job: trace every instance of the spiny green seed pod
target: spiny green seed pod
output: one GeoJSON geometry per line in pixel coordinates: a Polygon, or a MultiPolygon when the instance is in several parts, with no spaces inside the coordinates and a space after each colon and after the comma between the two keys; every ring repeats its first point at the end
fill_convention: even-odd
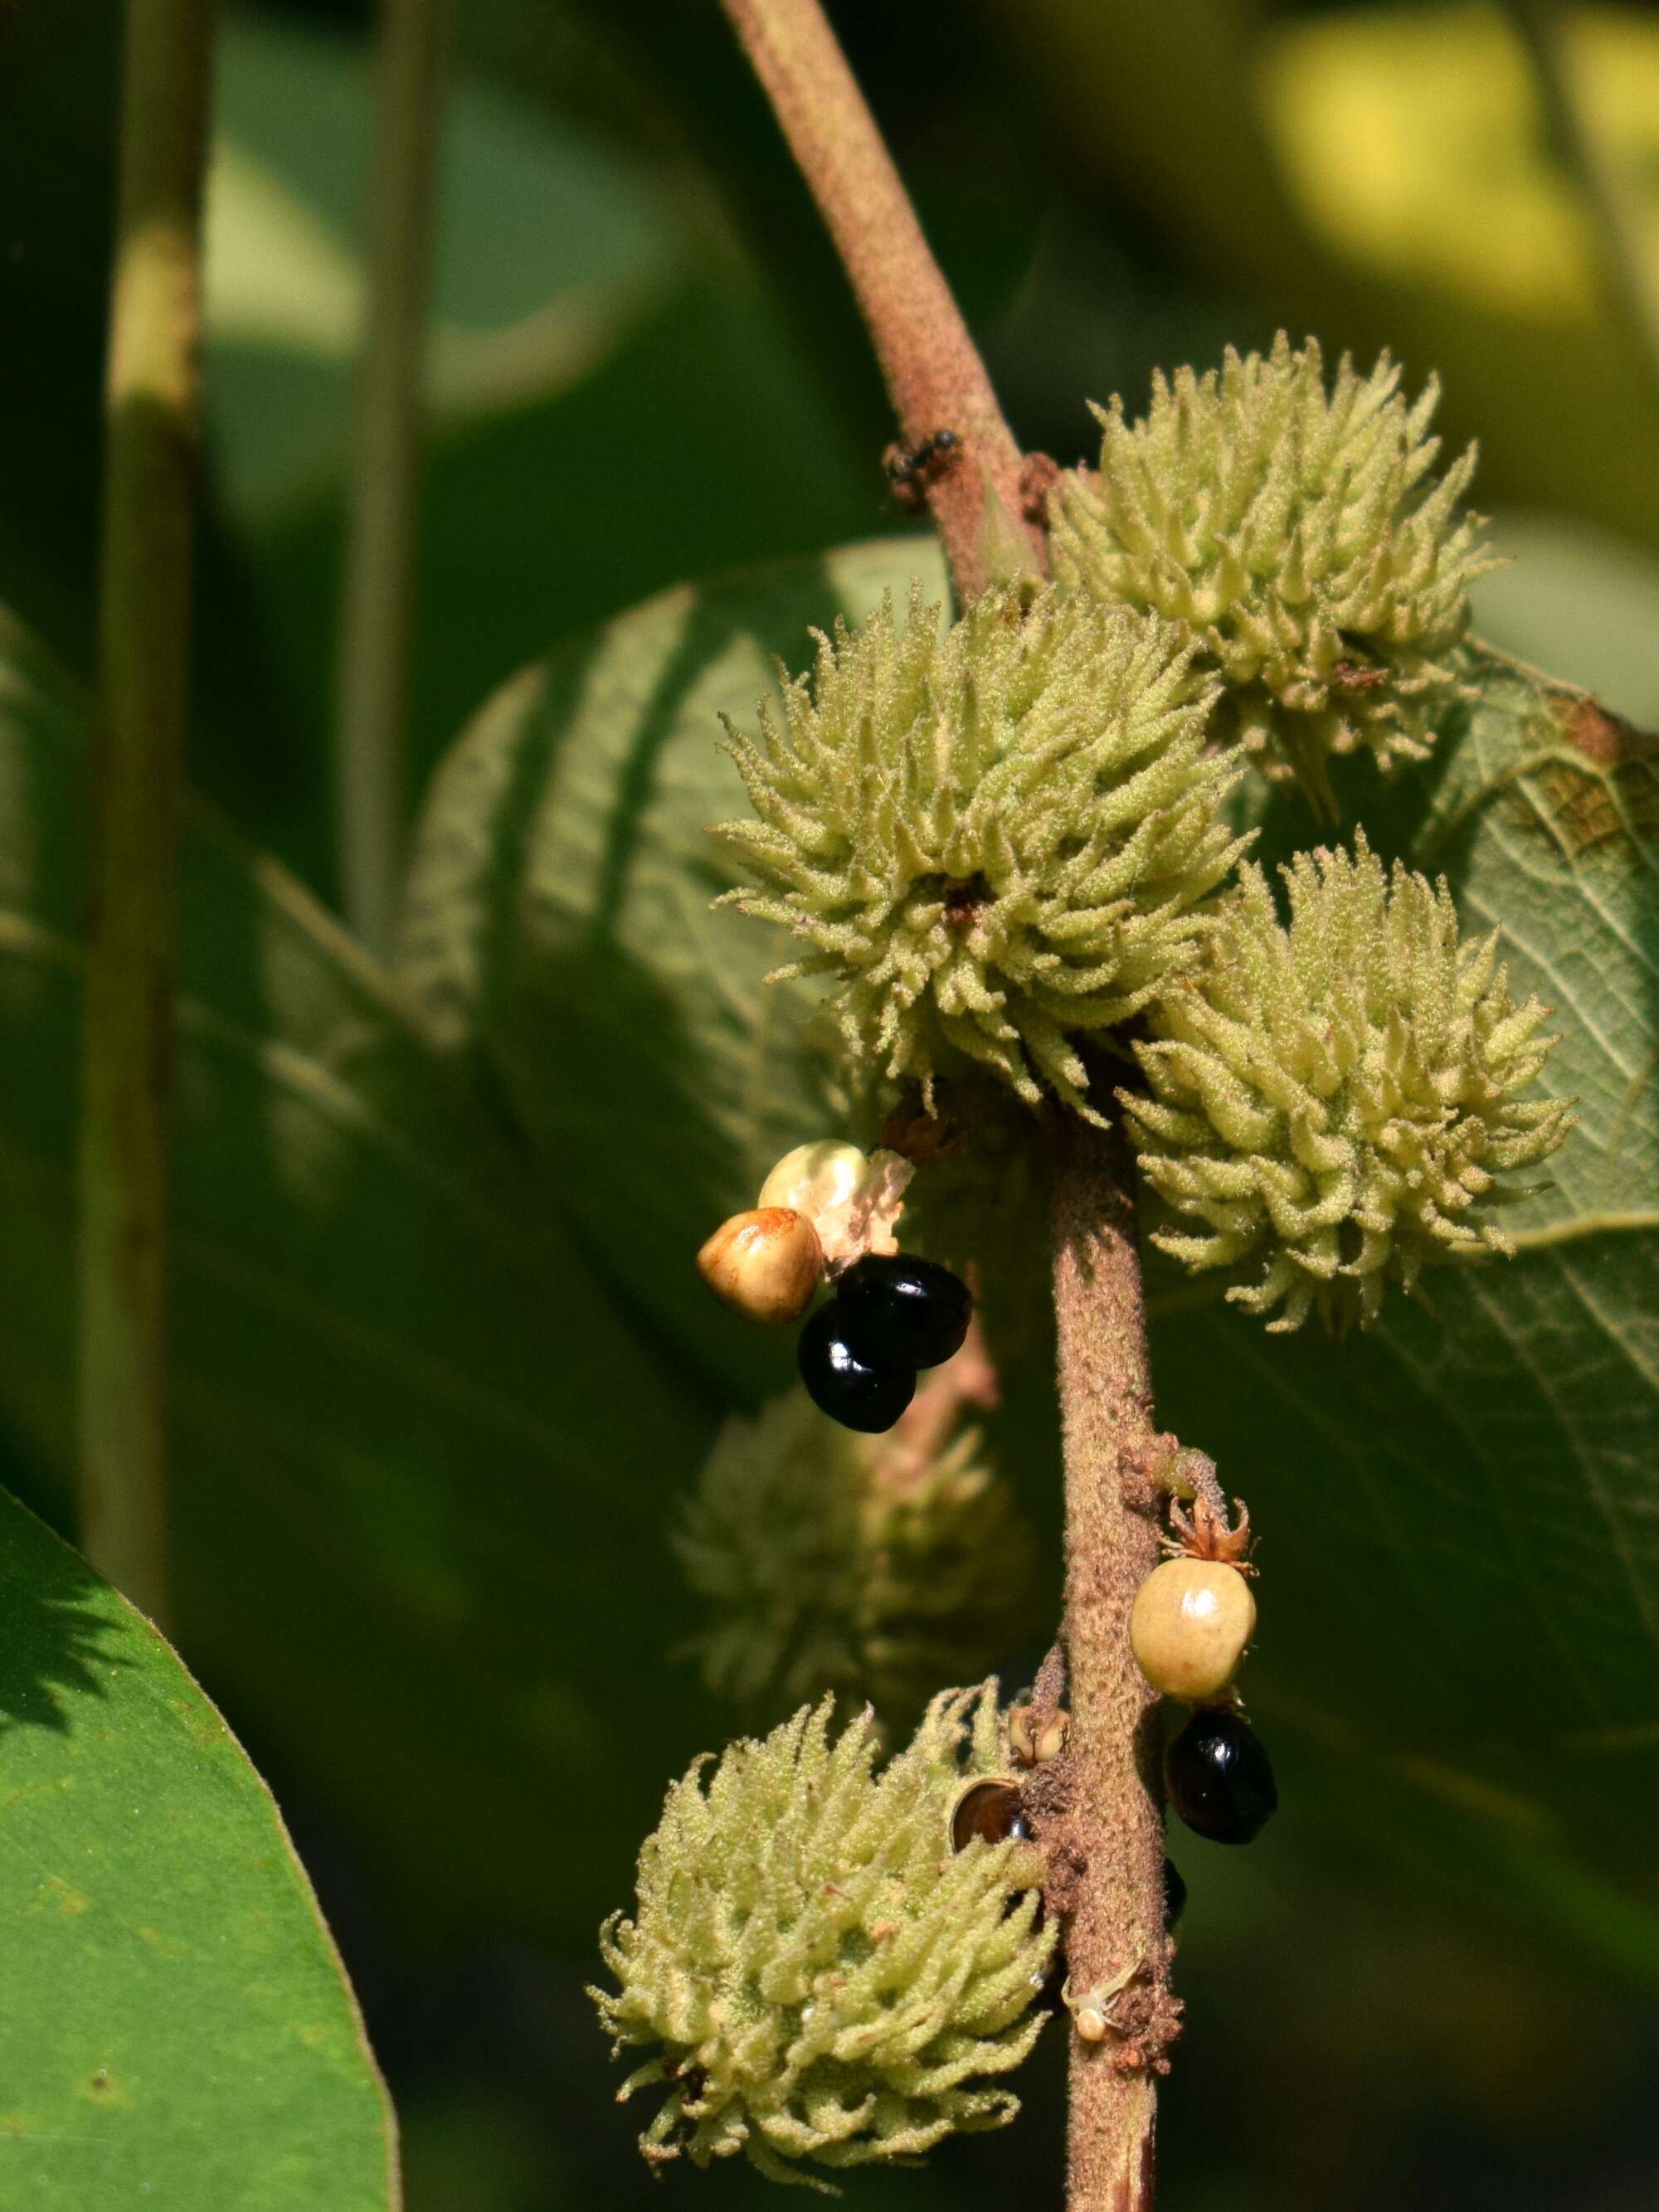
{"type": "Polygon", "coordinates": [[[959,1420],[963,1398],[951,1364],[928,1375],[897,1428],[882,1436],[864,1436],[823,1419],[802,1389],[775,1401],[753,1419],[735,1416],[724,1425],[675,1541],[689,1581],[712,1604],[712,1626],[690,1645],[711,1689],[751,1710],[787,1711],[829,1688],[852,1700],[872,1699],[884,1721],[910,1723],[938,1682],[979,1673],[1021,1629],[1033,1577],[1035,1540],[1006,1483],[985,1461],[981,1431],[959,1420]]]}
{"type": "Polygon", "coordinates": [[[1227,1295],[1258,1315],[1284,1307],[1274,1330],[1297,1328],[1314,1306],[1330,1324],[1373,1321],[1390,1279],[1410,1291],[1425,1263],[1483,1261],[1514,1249],[1486,1210],[1527,1194],[1496,1182],[1502,1172],[1534,1166],[1557,1149],[1574,1120],[1571,1102],[1524,1097],[1555,1041],[1536,1034],[1547,1012],[1535,997],[1514,1007],[1497,956],[1497,936],[1461,943],[1450,892],[1396,864],[1389,878],[1360,832],[1353,855],[1321,849],[1285,868],[1291,920],[1281,926],[1266,878],[1253,866],[1219,908],[1202,969],[1162,1000],[1151,1022],[1156,1041],[1135,1047],[1153,1097],[1120,1096],[1148,1182],[1177,1213],[1206,1224],[1205,1234],[1159,1233],[1154,1240],[1195,1269],[1261,1261],[1262,1279],[1227,1295]]]}
{"type": "Polygon", "coordinates": [[[814,675],[785,684],[783,728],[763,707],[759,744],[729,732],[757,821],[721,826],[761,886],[733,896],[742,910],[788,927],[809,952],[781,974],[827,973],[837,981],[834,1003],[848,1053],[865,1073],[919,1079],[927,1097],[941,1066],[983,1062],[1033,1104],[1045,1085],[1078,1107],[1087,1079],[1072,1036],[1124,1021],[1193,959],[1203,925],[1194,910],[1226,875],[1242,846],[1215,818],[1231,773],[1205,750],[1206,719],[1216,687],[1194,676],[1189,653],[1164,623],[1048,590],[1028,605],[1019,586],[986,595],[945,632],[915,587],[904,625],[887,602],[859,632],[820,635],[814,675]]]}
{"type": "Polygon", "coordinates": [[[1200,668],[1220,674],[1227,687],[1214,726],[1222,738],[1237,738],[1270,775],[1294,774],[1316,803],[1334,813],[1328,757],[1367,746],[1386,769],[1394,753],[1419,758],[1434,742],[1436,714],[1470,691],[1458,668],[1470,580],[1492,567],[1476,518],[1458,513],[1476,461],[1473,447],[1435,479],[1440,441],[1426,433],[1439,393],[1434,380],[1412,406],[1399,392],[1401,373],[1385,354],[1364,379],[1344,356],[1328,393],[1318,343],[1294,351],[1281,331],[1268,357],[1228,349],[1220,372],[1155,376],[1148,416],[1130,425],[1119,399],[1097,412],[1103,430],[1099,478],[1064,477],[1052,503],[1054,574],[1103,600],[1156,610],[1201,646],[1200,668]]]}
{"type": "Polygon", "coordinates": [[[1042,1855],[1019,1839],[951,1849],[949,1811],[964,1774],[997,1771],[1005,1761],[994,1682],[935,1698],[913,1743],[877,1774],[878,1736],[867,1711],[831,1742],[832,1698],[801,1711],[762,1741],[730,1745],[706,1778],[702,1759],[670,1790],[660,1824],[640,1854],[636,1916],[606,1922],[600,1948],[617,1990],[591,1990],[615,2046],[661,2046],[623,2086],[620,2099],[660,2082],[668,2094],[640,2142],[652,2162],[686,2154],[697,2164],[741,2153],[774,2179],[805,2181],[804,2159],[836,2168],[917,2155],[951,2132],[1000,2126],[1018,2109],[1012,2092],[988,2083],[1025,2057],[1046,2016],[1033,2010],[1055,1931],[1037,1926],[1042,1855]]]}

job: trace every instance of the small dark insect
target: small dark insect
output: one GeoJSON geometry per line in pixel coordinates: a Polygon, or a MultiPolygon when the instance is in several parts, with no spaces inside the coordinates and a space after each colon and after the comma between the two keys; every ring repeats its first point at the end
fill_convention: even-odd
{"type": "Polygon", "coordinates": [[[890,447],[884,459],[890,480],[901,496],[915,501],[926,483],[951,465],[963,441],[957,432],[947,428],[936,432],[910,450],[896,446],[890,447]]]}
{"type": "Polygon", "coordinates": [[[1333,687],[1341,690],[1353,691],[1372,690],[1388,684],[1390,679],[1390,672],[1386,668],[1341,661],[1332,668],[1330,680],[1333,687]]]}
{"type": "Polygon", "coordinates": [[[1021,1841],[1030,1840],[1030,1829],[1023,1810],[1018,1790],[1006,1784],[989,1780],[965,1789],[956,1807],[951,1821],[951,1847],[960,1852],[977,1836],[992,1844],[1011,1838],[1021,1841]]]}
{"type": "Polygon", "coordinates": [[[982,872],[975,872],[971,877],[947,881],[943,901],[943,918],[947,927],[958,932],[969,927],[981,910],[993,897],[992,887],[982,872]]]}

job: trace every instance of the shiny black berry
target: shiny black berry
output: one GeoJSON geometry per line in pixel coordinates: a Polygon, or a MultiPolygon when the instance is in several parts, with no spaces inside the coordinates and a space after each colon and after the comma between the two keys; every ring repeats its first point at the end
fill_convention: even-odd
{"type": "Polygon", "coordinates": [[[915,1393],[916,1377],[914,1367],[870,1356],[861,1337],[856,1345],[849,1340],[839,1302],[831,1302],[814,1314],[802,1329],[798,1345],[798,1364],[806,1389],[817,1407],[846,1427],[866,1432],[879,1432],[891,1428],[908,1405],[915,1393]]]}
{"type": "Polygon", "coordinates": [[[836,1289],[850,1334],[883,1356],[916,1367],[932,1366],[950,1358],[964,1343],[972,1312],[972,1298],[965,1283],[939,1263],[900,1254],[888,1256],[866,1255],[841,1277],[836,1289]]]}
{"type": "Polygon", "coordinates": [[[1163,1867],[1164,1925],[1166,1933],[1173,1930],[1182,1915],[1188,1900],[1188,1887],[1173,1862],[1165,1856],[1163,1867]]]}
{"type": "Polygon", "coordinates": [[[1269,1759],[1245,1719],[1227,1708],[1199,1708],[1166,1747],[1164,1777],[1170,1801],[1184,1822],[1200,1835],[1223,1844],[1243,1844],[1253,1839],[1277,1808],[1277,1794],[1269,1759]]]}

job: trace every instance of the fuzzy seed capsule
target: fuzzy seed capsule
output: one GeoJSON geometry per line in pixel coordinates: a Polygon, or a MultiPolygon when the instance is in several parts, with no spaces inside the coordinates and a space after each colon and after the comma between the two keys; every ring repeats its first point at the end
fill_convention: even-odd
{"type": "Polygon", "coordinates": [[[707,1241],[697,1255],[697,1268],[710,1289],[732,1311],[767,1324],[787,1323],[799,1318],[811,1302],[820,1276],[823,1258],[818,1238],[811,1221],[793,1209],[769,1206],[731,1216],[707,1241]]]}
{"type": "Polygon", "coordinates": [[[1217,1698],[1231,1681],[1256,1626],[1256,1607],[1247,1581],[1232,1565],[1183,1557],[1167,1560],[1154,1570],[1139,1588],[1131,1615],[1130,1638],[1135,1660],[1151,1686],[1164,1694],[1193,1704],[1217,1698]]]}

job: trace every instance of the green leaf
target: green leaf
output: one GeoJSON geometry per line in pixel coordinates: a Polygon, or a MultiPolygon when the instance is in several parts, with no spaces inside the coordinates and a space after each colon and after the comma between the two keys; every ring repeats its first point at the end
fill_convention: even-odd
{"type": "Polygon", "coordinates": [[[1569,515],[1510,513],[1493,518],[1493,538],[1512,562],[1477,579],[1470,592],[1475,629],[1495,646],[1595,692],[1610,710],[1648,728],[1659,724],[1659,558],[1643,546],[1569,515]]]}
{"type": "MultiPolygon", "coordinates": [[[[1330,1818],[1365,1820],[1367,1784],[1492,1827],[1498,1885],[1535,1905],[1550,1863],[1626,1873],[1650,1832],[1659,1747],[1655,1631],[1659,1620],[1659,1125],[1656,1121],[1656,769],[1642,742],[1571,694],[1549,700],[1509,664],[1493,661],[1486,696],[1421,770],[1358,774],[1372,842],[1450,873],[1472,927],[1504,926],[1521,995],[1535,984],[1556,1009],[1554,1081],[1581,1097],[1583,1122],[1559,1158],[1555,1186],[1511,1215],[1523,1255],[1480,1274],[1431,1276],[1419,1303],[1395,1300],[1375,1337],[1270,1339],[1204,1281],[1155,1273],[1154,1362],[1161,1417],[1215,1456],[1264,1529],[1263,1633],[1248,1686],[1265,1719],[1331,1747],[1330,1818]]],[[[704,829],[738,804],[734,775],[712,741],[717,710],[748,719],[770,648],[800,666],[807,620],[858,612],[921,564],[921,549],[895,544],[665,597],[568,647],[504,691],[457,745],[432,793],[412,878],[404,971],[444,1048],[500,1088],[618,1282],[731,1389],[759,1389],[764,1347],[706,1302],[686,1258],[720,1214],[751,1200],[769,1158],[796,1137],[836,1126],[814,1048],[810,993],[762,986],[784,944],[707,902],[728,879],[704,829]],[[607,1236],[620,1208],[638,1210],[639,1237],[607,1236]]],[[[1319,834],[1294,794],[1267,804],[1263,849],[1282,854],[1319,834]]],[[[1006,1379],[1029,1410],[1042,1377],[1016,1370],[1006,1379]]]]}
{"type": "MultiPolygon", "coordinates": [[[[1652,437],[1652,397],[1633,349],[1601,313],[1594,244],[1543,129],[1522,51],[1498,11],[1481,4],[1275,9],[1255,0],[1186,0],[1121,13],[1085,0],[1002,0],[1004,35],[1019,38],[1048,127],[1090,178],[1158,210],[1165,269],[1206,278],[1237,302],[1231,335],[1242,343],[1313,331],[1367,365],[1385,345],[1405,364],[1412,389],[1437,370],[1448,396],[1441,427],[1452,451],[1479,433],[1478,501],[1573,512],[1652,546],[1659,514],[1659,443],[1652,437]]],[[[1632,181],[1637,223],[1651,226],[1659,40],[1649,11],[1605,9],[1574,20],[1574,65],[1593,131],[1632,181]]],[[[1146,404],[1146,359],[1123,392],[1133,416],[1146,404]]],[[[1050,385],[1051,404],[1076,404],[1050,385]]]]}
{"type": "Polygon", "coordinates": [[[5,2002],[0,2008],[0,2202],[82,2212],[149,2196],[188,2212],[389,2212],[400,2203],[393,2120],[337,1957],[271,1798],[220,1717],[160,1634],[29,1513],[0,1493],[0,1898],[4,1899],[5,2002]]]}
{"type": "MultiPolygon", "coordinates": [[[[518,1921],[584,1948],[669,1774],[696,1748],[683,1711],[659,1694],[662,1651],[693,1618],[660,1526],[711,1435],[714,1407],[633,1326],[574,1248],[547,1191],[497,1120],[423,1043],[387,982],[274,862],[246,851],[198,809],[185,838],[175,1098],[173,1326],[176,1536],[181,1639],[283,1769],[316,1790],[379,1846],[412,1906],[518,1921]],[[571,1775],[608,1774],[570,1820],[571,1775]]],[[[0,629],[0,1005],[7,1080],[0,1089],[0,1407],[46,1466],[70,1466],[73,1110],[84,802],[82,702],[21,635],[0,629]]]]}
{"type": "MultiPolygon", "coordinates": [[[[257,532],[327,483],[343,464],[366,283],[362,251],[371,126],[368,47],[362,41],[241,15],[226,21],[220,42],[204,268],[210,398],[224,491],[234,513],[257,532]]],[[[615,347],[664,283],[675,262],[672,227],[631,173],[574,123],[552,127],[520,98],[462,70],[447,101],[436,220],[428,406],[446,429],[477,415],[568,390],[615,347]]]]}
{"type": "Polygon", "coordinates": [[[901,596],[915,574],[943,597],[947,587],[933,541],[905,539],[852,548],[817,560],[667,593],[563,647],[498,693],[458,742],[433,785],[411,866],[404,927],[403,974],[437,1043],[498,1082],[599,1262],[660,1325],[730,1388],[749,1397],[789,1375],[791,1343],[744,1327],[714,1304],[692,1271],[690,1257],[720,1218],[753,1203],[769,1167],[791,1145],[838,1127],[828,1056],[806,1033],[817,993],[801,982],[766,987],[763,978],[790,955],[784,940],[710,902],[732,879],[708,825],[745,810],[742,781],[720,744],[721,713],[751,724],[757,701],[776,688],[775,657],[798,666],[810,651],[809,626],[861,616],[887,589],[901,596]]]}
{"type": "MultiPolygon", "coordinates": [[[[1497,1789],[1533,1835],[1562,1834],[1610,1867],[1626,1869],[1647,1848],[1659,1796],[1659,747],[1574,692],[1548,692],[1495,656],[1485,665],[1484,697],[1423,767],[1366,781],[1360,814],[1374,845],[1448,878],[1470,930],[1501,929],[1518,998],[1535,989],[1553,1009],[1550,1086],[1578,1097],[1582,1121],[1552,1164],[1553,1184],[1504,1217],[1521,1256],[1480,1271],[1431,1273],[1415,1302],[1392,1299],[1376,1333],[1334,1345],[1313,1332],[1271,1339],[1194,1282],[1161,1268],[1153,1274],[1154,1360],[1161,1417],[1213,1455],[1271,1537],[1264,1559],[1262,1656],[1251,1668],[1251,1698],[1317,1728],[1358,1729],[1375,1751],[1420,1762],[1422,1779],[1454,1796],[1497,1789]]],[[[1263,842],[1279,852],[1310,836],[1305,815],[1288,799],[1268,808],[1263,842]]]]}
{"type": "MultiPolygon", "coordinates": [[[[525,38],[559,88],[538,105],[456,57],[439,187],[412,653],[409,754],[416,788],[479,700],[545,644],[687,574],[805,550],[872,526],[891,511],[872,445],[856,447],[826,402],[822,362],[791,341],[774,303],[701,216],[705,185],[688,173],[683,142],[630,160],[595,121],[596,66],[563,46],[564,27],[539,21],[525,38]]],[[[325,895],[333,880],[325,732],[331,727],[355,339],[361,323],[369,121],[368,45],[316,26],[236,13],[222,42],[207,240],[207,397],[215,459],[252,583],[248,596],[203,635],[222,652],[235,624],[243,650],[197,731],[197,776],[241,823],[325,895]],[[279,742],[249,749],[246,700],[287,718],[279,742]],[[263,682],[248,675],[254,647],[270,658],[263,682]]],[[[639,100],[622,98],[630,125],[653,128],[639,100]]],[[[726,65],[752,100],[735,47],[726,65]]]]}

